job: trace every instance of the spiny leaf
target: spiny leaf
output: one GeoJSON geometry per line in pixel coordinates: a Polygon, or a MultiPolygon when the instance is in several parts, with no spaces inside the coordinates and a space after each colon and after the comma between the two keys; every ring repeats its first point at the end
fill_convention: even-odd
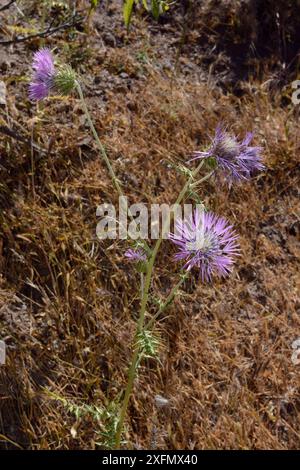
{"type": "Polygon", "coordinates": [[[140,350],[140,359],[141,361],[142,357],[149,358],[157,358],[158,350],[160,345],[160,341],[158,337],[155,336],[152,332],[152,331],[147,330],[143,330],[138,334],[137,339],[137,344],[140,350]]]}

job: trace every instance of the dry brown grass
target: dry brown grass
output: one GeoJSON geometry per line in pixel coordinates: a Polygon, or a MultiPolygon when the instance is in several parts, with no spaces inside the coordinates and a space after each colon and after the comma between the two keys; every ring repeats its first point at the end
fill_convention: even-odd
{"type": "MultiPolygon", "coordinates": [[[[291,363],[292,343],[300,335],[299,302],[299,111],[291,106],[282,106],[280,93],[269,95],[262,80],[244,82],[243,97],[222,93],[212,77],[209,83],[197,81],[193,73],[187,76],[164,67],[164,52],[160,55],[149,45],[154,39],[141,19],[125,44],[118,48],[103,46],[96,32],[89,56],[80,70],[84,74],[85,90],[95,123],[130,201],[173,202],[184,180],[166,162],[182,160],[198,145],[206,144],[217,123],[223,121],[241,136],[248,130],[256,130],[256,142],[264,146],[267,171],[248,184],[229,190],[210,182],[201,187],[200,195],[211,208],[233,220],[241,237],[242,255],[232,276],[211,286],[189,281],[157,329],[164,345],[160,355],[161,365],[152,360],[142,364],[130,405],[127,431],[128,447],[149,447],[154,425],[158,427],[157,448],[194,449],[293,449],[299,447],[300,429],[299,367],[291,363]],[[158,411],[153,400],[157,393],[171,400],[167,408],[158,411]],[[140,60],[145,51],[147,60],[140,60]],[[120,79],[120,72],[128,76],[120,79]]],[[[34,107],[28,103],[23,77],[27,70],[22,61],[30,62],[29,45],[13,49],[13,53],[18,59],[14,82],[10,68],[3,75],[9,94],[7,114],[1,111],[1,118],[26,135],[33,135],[36,143],[49,153],[34,152],[35,168],[32,176],[30,147],[8,137],[1,137],[1,169],[0,306],[1,336],[7,343],[7,364],[0,369],[0,425],[2,448],[65,449],[92,449],[102,439],[96,432],[102,428],[90,415],[77,419],[59,399],[55,399],[46,390],[73,403],[106,406],[116,398],[126,383],[126,372],[139,304],[138,275],[124,260],[125,241],[99,242],[96,238],[96,207],[101,202],[118,202],[105,169],[90,138],[76,97],[54,98],[40,108],[37,120],[34,107]]],[[[176,278],[177,267],[170,262],[172,249],[166,241],[156,268],[152,289],[153,295],[165,297],[176,278]]],[[[73,56],[85,49],[82,33],[71,46],[73,56]]],[[[49,45],[61,47],[67,39],[63,36],[49,40],[49,45]]],[[[150,305],[149,315],[155,311],[155,305],[150,305]]],[[[163,38],[156,39],[164,47],[163,38]]]]}

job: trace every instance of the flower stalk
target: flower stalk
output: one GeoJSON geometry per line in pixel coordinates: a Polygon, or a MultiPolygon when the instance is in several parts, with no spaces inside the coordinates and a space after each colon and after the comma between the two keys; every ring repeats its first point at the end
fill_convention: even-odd
{"type": "Polygon", "coordinates": [[[124,195],[120,185],[113,168],[107,155],[105,148],[101,142],[99,138],[98,134],[94,126],[92,119],[85,101],[84,97],[80,83],[76,80],[75,86],[79,96],[82,106],[83,110],[85,114],[90,128],[93,136],[97,144],[100,151],[102,157],[108,169],[109,174],[116,189],[120,197],[124,197],[124,195]]]}
{"type": "MultiPolygon", "coordinates": [[[[124,204],[125,197],[118,179],[113,168],[109,158],[106,152],[105,148],[100,139],[94,125],[88,108],[85,100],[80,82],[77,79],[75,82],[75,87],[78,93],[82,106],[84,112],[87,119],[88,124],[99,149],[102,157],[107,167],[109,174],[114,185],[117,191],[121,201],[121,204],[124,204]]],[[[133,220],[133,217],[129,209],[128,214],[131,220],[133,220]]],[[[145,248],[149,248],[147,243],[145,241],[145,248]]]]}
{"type": "Polygon", "coordinates": [[[189,276],[190,272],[191,271],[186,271],[185,273],[181,275],[179,280],[172,289],[166,299],[152,318],[146,324],[144,328],[147,330],[151,328],[156,320],[172,302],[177,294],[179,289],[189,276]]]}
{"type": "MultiPolygon", "coordinates": [[[[149,290],[150,288],[154,263],[167,229],[167,222],[162,227],[161,234],[155,245],[147,265],[147,269],[144,286],[143,296],[142,296],[140,312],[136,330],[135,338],[140,334],[143,328],[144,324],[145,315],[149,297],[149,290]]],[[[133,388],[139,356],[139,349],[136,344],[128,372],[128,378],[118,424],[116,432],[115,443],[115,447],[117,450],[120,446],[121,438],[129,401],[131,393],[133,388]]],[[[180,204],[187,194],[192,183],[202,167],[205,161],[201,161],[186,182],[179,194],[174,205],[180,204]]],[[[214,173],[211,172],[198,181],[198,184],[205,181],[214,173]]],[[[174,297],[179,287],[177,284],[177,288],[174,294],[171,292],[172,299],[167,298],[167,305],[174,297]]],[[[182,279],[179,282],[180,286],[183,283],[182,279]]]]}

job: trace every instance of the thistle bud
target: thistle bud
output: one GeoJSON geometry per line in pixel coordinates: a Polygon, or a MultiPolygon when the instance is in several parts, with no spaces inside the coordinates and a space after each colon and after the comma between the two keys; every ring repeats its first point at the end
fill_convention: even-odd
{"type": "Polygon", "coordinates": [[[64,96],[69,94],[74,90],[76,83],[76,74],[74,70],[68,65],[64,65],[59,67],[56,74],[54,78],[54,85],[59,94],[64,95],[64,96]]]}

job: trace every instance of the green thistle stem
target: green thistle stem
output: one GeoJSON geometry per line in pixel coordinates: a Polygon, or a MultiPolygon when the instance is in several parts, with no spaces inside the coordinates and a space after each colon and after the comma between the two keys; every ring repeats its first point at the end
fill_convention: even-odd
{"type": "MultiPolygon", "coordinates": [[[[116,449],[120,448],[121,438],[129,401],[131,393],[133,388],[139,356],[139,350],[138,345],[135,346],[131,362],[128,372],[128,379],[124,397],[120,413],[120,416],[116,431],[115,444],[116,449]]],[[[156,257],[160,247],[168,225],[168,221],[163,225],[160,237],[156,242],[151,257],[148,262],[143,294],[141,303],[140,314],[137,324],[135,338],[136,340],[138,334],[142,331],[144,323],[146,308],[148,301],[153,268],[156,257]]],[[[202,160],[195,170],[192,173],[186,182],[178,196],[175,205],[180,204],[188,192],[190,186],[204,164],[204,160],[202,160]]],[[[213,173],[213,171],[208,174],[198,181],[198,184],[208,179],[213,173]]]]}
{"type": "Polygon", "coordinates": [[[177,284],[173,287],[168,296],[157,312],[155,314],[146,324],[144,328],[147,330],[151,328],[155,321],[159,316],[169,305],[172,302],[178,291],[178,290],[188,277],[190,273],[188,270],[187,272],[182,275],[181,275],[180,279],[177,284]]]}
{"type": "MultiPolygon", "coordinates": [[[[118,179],[115,173],[108,156],[103,145],[100,140],[97,132],[94,126],[90,113],[86,104],[80,83],[76,79],[75,84],[75,88],[76,88],[81,101],[82,107],[87,119],[90,128],[93,136],[97,144],[100,151],[102,157],[108,169],[109,174],[115,187],[122,202],[123,203],[125,196],[123,192],[118,179]]],[[[128,214],[132,222],[134,219],[129,209],[128,214]]],[[[147,243],[145,241],[145,248],[150,249],[147,243]]]]}
{"type": "Polygon", "coordinates": [[[82,104],[83,109],[85,114],[90,128],[94,138],[99,148],[101,155],[103,159],[106,164],[109,173],[114,185],[115,186],[120,197],[124,197],[124,195],[118,180],[111,164],[104,147],[100,140],[91,118],[89,111],[86,104],[80,83],[76,81],[75,85],[82,104]]]}

